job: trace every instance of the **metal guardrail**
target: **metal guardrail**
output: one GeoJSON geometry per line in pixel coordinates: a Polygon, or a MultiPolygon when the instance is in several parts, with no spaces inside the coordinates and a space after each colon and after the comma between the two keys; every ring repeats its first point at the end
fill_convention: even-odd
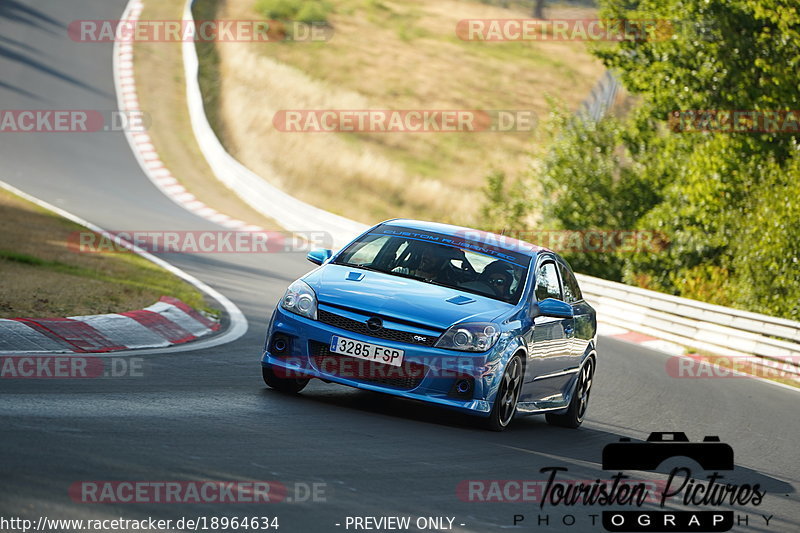
{"type": "Polygon", "coordinates": [[[580,108],[576,113],[577,117],[586,120],[599,121],[608,111],[614,103],[620,87],[620,82],[610,70],[607,70],[591,91],[590,95],[582,102],[580,108]]]}
{"type": "MultiPolygon", "coordinates": [[[[579,274],[581,286],[589,302],[596,307],[602,322],[647,334],[683,345],[721,355],[753,357],[797,365],[800,360],[800,323],[753,313],[703,303],[579,274]]],[[[184,66],[187,84],[187,97],[193,130],[200,148],[218,179],[258,211],[271,218],[289,231],[306,231],[311,226],[324,228],[332,234],[335,246],[342,246],[366,229],[365,225],[328,212],[298,200],[270,184],[235,160],[224,148],[214,133],[206,118],[198,78],[198,59],[194,43],[189,39],[183,43],[184,66]]],[[[579,112],[593,120],[599,120],[613,103],[620,83],[607,71],[579,112]]],[[[191,5],[193,0],[186,0],[184,20],[192,20],[191,5]]]]}
{"type": "Polygon", "coordinates": [[[583,275],[578,275],[585,297],[596,309],[606,323],[647,334],[693,348],[725,356],[754,356],[791,365],[800,368],[800,322],[714,305],[583,275]]]}

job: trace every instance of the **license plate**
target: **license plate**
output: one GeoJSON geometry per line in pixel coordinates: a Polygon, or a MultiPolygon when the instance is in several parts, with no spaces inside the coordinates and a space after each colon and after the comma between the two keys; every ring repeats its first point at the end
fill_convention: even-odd
{"type": "Polygon", "coordinates": [[[336,353],[362,359],[398,367],[402,365],[404,351],[341,337],[337,336],[333,336],[331,340],[330,351],[336,353]]]}

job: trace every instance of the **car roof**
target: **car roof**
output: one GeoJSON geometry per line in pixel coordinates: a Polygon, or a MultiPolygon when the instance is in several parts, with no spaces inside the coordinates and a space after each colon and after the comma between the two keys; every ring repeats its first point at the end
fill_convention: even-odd
{"type": "Polygon", "coordinates": [[[428,231],[451,236],[457,236],[486,245],[520,253],[532,257],[542,252],[552,253],[558,257],[552,250],[507,236],[466,227],[447,224],[409,219],[390,219],[378,225],[400,227],[420,231],[428,231]]]}

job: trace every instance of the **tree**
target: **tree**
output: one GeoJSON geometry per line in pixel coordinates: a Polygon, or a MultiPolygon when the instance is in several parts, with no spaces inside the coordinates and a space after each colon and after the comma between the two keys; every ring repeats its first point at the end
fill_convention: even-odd
{"type": "MultiPolygon", "coordinates": [[[[800,78],[796,75],[800,62],[800,4],[792,0],[603,0],[601,16],[606,18],[656,20],[660,29],[644,40],[627,40],[612,48],[598,49],[596,53],[608,67],[618,71],[626,88],[643,96],[653,117],[663,121],[671,112],[694,110],[750,110],[767,111],[800,109],[800,78]]],[[[761,143],[760,151],[774,153],[781,161],[789,156],[798,139],[798,135],[766,133],[758,136],[761,143]]]]}
{"type": "Polygon", "coordinates": [[[800,139],[797,131],[686,133],[672,130],[667,119],[672,113],[696,110],[750,110],[762,112],[800,109],[800,17],[796,0],[604,0],[603,18],[662,20],[649,39],[624,41],[595,51],[607,66],[616,70],[628,90],[638,95],[639,105],[627,119],[608,117],[596,123],[557,113],[551,122],[559,133],[553,134],[543,164],[533,173],[530,187],[542,187],[544,226],[566,229],[638,229],[665,233],[669,247],[639,253],[605,254],[570,253],[568,257],[578,271],[716,303],[800,320],[800,139]]]}
{"type": "Polygon", "coordinates": [[[544,8],[545,10],[545,0],[534,0],[534,3],[532,13],[533,18],[540,19],[544,19],[545,17],[544,8]]]}

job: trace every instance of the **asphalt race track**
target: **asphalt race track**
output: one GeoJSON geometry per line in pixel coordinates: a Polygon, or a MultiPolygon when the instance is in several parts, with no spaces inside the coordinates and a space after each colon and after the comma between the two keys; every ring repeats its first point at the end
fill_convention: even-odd
{"type": "MultiPolygon", "coordinates": [[[[288,283],[312,267],[300,254],[170,255],[163,257],[222,292],[239,306],[249,321],[248,333],[233,343],[203,350],[145,355],[143,377],[84,380],[1,380],[0,385],[0,516],[31,518],[179,518],[183,516],[278,516],[281,532],[344,531],[347,516],[450,516],[459,531],[501,531],[511,527],[515,513],[526,517],[513,531],[604,531],[588,520],[599,509],[552,507],[540,509],[538,503],[466,502],[455,491],[462,480],[543,480],[542,467],[563,466],[571,479],[610,478],[601,466],[602,447],[623,437],[645,439],[651,431],[683,431],[694,441],[715,434],[734,448],[736,469],[725,478],[739,484],[758,484],[768,492],[759,506],[724,506],[750,519],[733,530],[800,532],[799,393],[749,379],[675,379],[666,374],[664,354],[612,339],[601,338],[598,370],[586,423],[578,431],[550,427],[542,417],[519,419],[505,434],[480,430],[471,418],[414,403],[315,381],[298,397],[289,397],[267,389],[261,379],[258,360],[269,313],[288,283]],[[290,487],[323,483],[324,495],[312,501],[253,504],[74,503],[67,491],[72,483],[87,480],[273,480],[290,487]],[[574,514],[576,525],[564,525],[561,516],[574,514]],[[537,515],[550,515],[550,524],[537,524],[537,515]],[[773,516],[767,527],[761,515],[773,516]]],[[[0,179],[105,228],[151,230],[199,230],[220,228],[183,210],[161,194],[142,173],[121,133],[2,133],[0,139],[0,179]]],[[[116,109],[111,44],[83,44],[70,41],[65,27],[75,19],[117,19],[124,8],[124,0],[0,1],[0,109],[116,109]]]]}

